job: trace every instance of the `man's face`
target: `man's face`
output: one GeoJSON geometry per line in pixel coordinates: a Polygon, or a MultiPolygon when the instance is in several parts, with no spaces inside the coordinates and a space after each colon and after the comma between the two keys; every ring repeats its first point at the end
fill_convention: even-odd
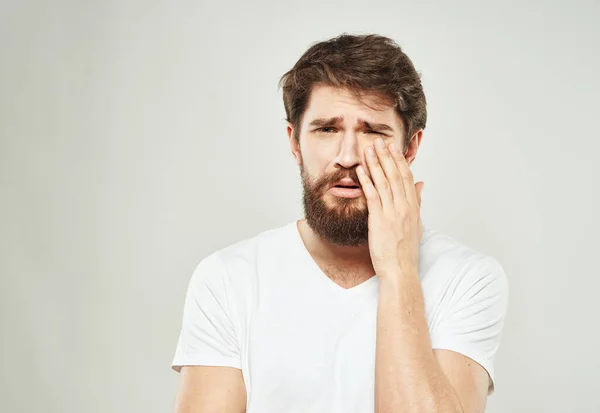
{"type": "Polygon", "coordinates": [[[376,139],[381,137],[387,145],[393,141],[403,150],[403,122],[392,107],[378,105],[375,97],[363,97],[365,103],[361,103],[347,90],[328,86],[320,85],[313,88],[300,128],[299,145],[293,137],[293,126],[289,124],[288,129],[292,151],[301,170],[304,210],[307,221],[312,230],[326,240],[339,245],[350,246],[365,245],[368,241],[368,212],[366,200],[362,192],[356,170],[357,166],[361,164],[368,170],[364,157],[365,148],[374,144],[376,139]],[[344,186],[357,186],[357,189],[340,189],[337,184],[344,186]]]}

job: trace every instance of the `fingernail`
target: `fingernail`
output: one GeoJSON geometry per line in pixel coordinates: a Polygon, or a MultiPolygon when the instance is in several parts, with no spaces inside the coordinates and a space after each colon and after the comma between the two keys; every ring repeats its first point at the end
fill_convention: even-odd
{"type": "Polygon", "coordinates": [[[390,151],[394,153],[396,153],[398,150],[398,148],[395,143],[391,143],[389,147],[390,151]]]}
{"type": "Polygon", "coordinates": [[[385,146],[384,142],[382,138],[378,138],[376,141],[376,145],[381,149],[384,149],[385,147],[385,146]]]}

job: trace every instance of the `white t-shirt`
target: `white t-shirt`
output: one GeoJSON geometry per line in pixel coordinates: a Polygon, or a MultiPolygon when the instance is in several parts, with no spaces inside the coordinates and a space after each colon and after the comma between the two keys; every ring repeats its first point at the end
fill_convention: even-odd
{"type": "MultiPolygon", "coordinates": [[[[320,269],[305,247],[297,227],[297,220],[287,224],[233,244],[209,255],[200,262],[191,277],[185,301],[182,326],[172,366],[177,372],[184,365],[228,366],[241,369],[246,387],[248,413],[316,413],[366,413],[374,411],[374,380],[377,303],[379,294],[379,279],[377,275],[349,290],[337,285],[320,269]]],[[[507,309],[508,287],[506,275],[498,261],[424,226],[419,253],[419,275],[424,295],[426,316],[433,348],[453,350],[469,357],[484,367],[490,376],[488,395],[494,391],[494,362],[507,309]]]]}

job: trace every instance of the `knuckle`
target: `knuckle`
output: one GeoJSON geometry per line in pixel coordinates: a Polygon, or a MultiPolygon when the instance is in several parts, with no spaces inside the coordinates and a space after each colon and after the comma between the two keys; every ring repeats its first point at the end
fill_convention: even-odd
{"type": "Polygon", "coordinates": [[[405,222],[409,220],[409,215],[410,217],[409,211],[404,207],[400,207],[397,209],[397,213],[399,221],[404,223],[405,222]]]}

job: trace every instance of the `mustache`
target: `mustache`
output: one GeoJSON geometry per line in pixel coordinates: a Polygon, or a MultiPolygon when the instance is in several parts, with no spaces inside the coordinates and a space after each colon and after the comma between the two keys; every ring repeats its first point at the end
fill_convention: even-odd
{"type": "Polygon", "coordinates": [[[356,171],[356,167],[351,169],[339,170],[335,173],[328,177],[322,181],[320,186],[326,188],[330,186],[334,183],[339,181],[345,178],[349,178],[359,185],[360,185],[360,181],[358,175],[356,171]]]}
{"type": "Polygon", "coordinates": [[[337,171],[329,176],[326,176],[313,180],[307,172],[302,164],[301,169],[302,184],[305,190],[313,194],[324,194],[332,185],[332,184],[345,178],[351,178],[357,185],[361,185],[357,174],[356,167],[350,169],[346,168],[337,170],[337,171]]]}

